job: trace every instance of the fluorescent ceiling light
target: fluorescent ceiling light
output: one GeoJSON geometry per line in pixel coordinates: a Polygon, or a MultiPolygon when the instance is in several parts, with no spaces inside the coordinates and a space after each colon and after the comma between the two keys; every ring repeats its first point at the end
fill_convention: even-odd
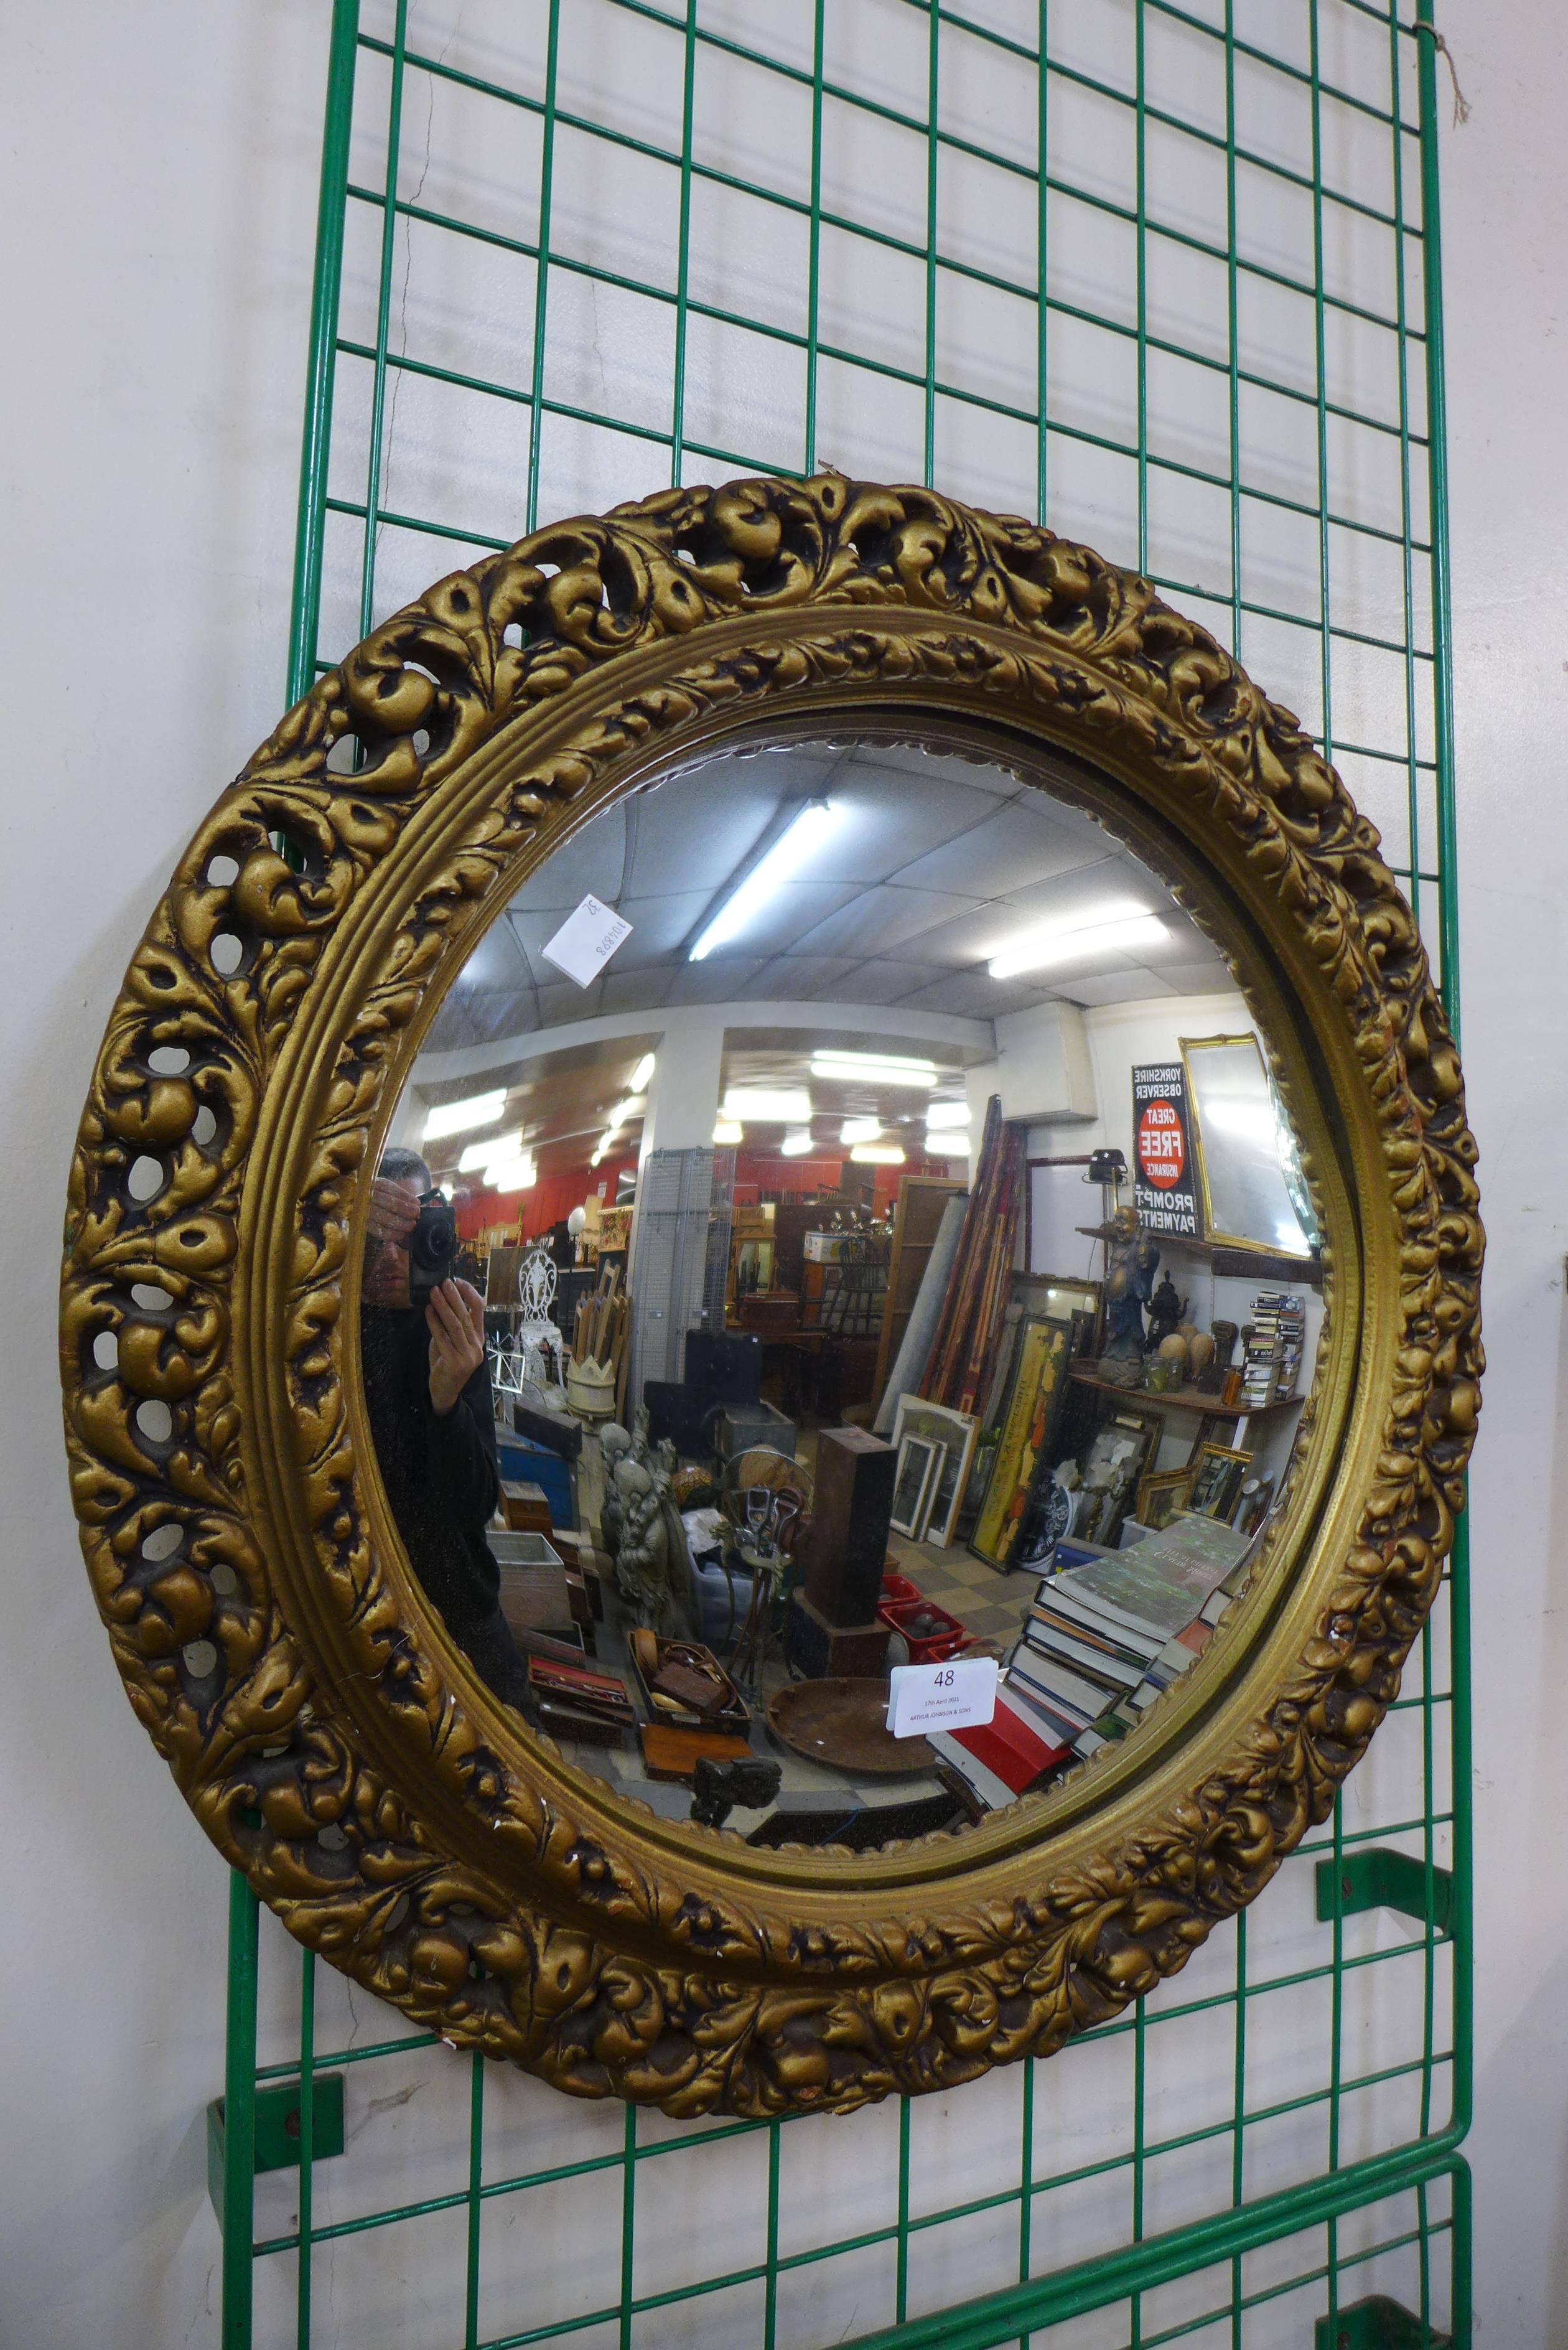
{"type": "Polygon", "coordinates": [[[813,1135],[809,1128],[793,1128],[784,1135],[779,1147],[781,1155],[793,1157],[805,1155],[812,1150],[814,1144],[813,1135]]]}
{"type": "Polygon", "coordinates": [[[900,1165],[905,1163],[906,1154],[902,1148],[897,1145],[864,1144],[857,1147],[851,1151],[851,1159],[855,1163],[900,1165]]]}
{"type": "Polygon", "coordinates": [[[743,1139],[743,1127],[740,1122],[731,1119],[721,1118],[715,1125],[712,1131],[712,1141],[717,1146],[732,1146],[740,1144],[743,1139]]]}
{"type": "Polygon", "coordinates": [[[1020,934],[989,961],[989,974],[999,981],[1062,962],[1106,953],[1127,951],[1167,943],[1170,935],[1166,925],[1139,906],[1120,900],[1096,909],[1092,912],[1038,926],[1020,934]]]}
{"type": "Polygon", "coordinates": [[[737,934],[760,913],[778,887],[798,869],[838,820],[840,812],[824,800],[807,802],[708,923],[690,951],[689,961],[700,962],[737,934]]]}
{"type": "Polygon", "coordinates": [[[967,1102],[930,1103],[926,1112],[927,1129],[942,1129],[966,1128],[971,1123],[971,1111],[967,1102]]]}
{"type": "Polygon", "coordinates": [[[816,1053],[810,1063],[812,1076],[842,1083],[857,1082],[876,1084],[891,1087],[932,1088],[940,1081],[935,1066],[868,1055],[827,1055],[816,1053]]]}
{"type": "Polygon", "coordinates": [[[536,1167],[531,1159],[521,1157],[513,1160],[496,1163],[484,1170],[484,1182],[487,1188],[503,1194],[532,1189],[537,1179],[536,1167]]]}
{"type": "Polygon", "coordinates": [[[908,1056],[887,1053],[870,1053],[822,1046],[813,1048],[813,1063],[820,1062],[846,1075],[863,1074],[867,1071],[897,1070],[904,1073],[909,1082],[915,1084],[935,1083],[937,1076],[936,1065],[927,1056],[908,1056]]]}
{"type": "Polygon", "coordinates": [[[840,1141],[846,1145],[873,1142],[878,1139],[882,1131],[880,1122],[873,1118],[845,1120],[840,1129],[840,1141]]]}
{"type": "Polygon", "coordinates": [[[646,1097],[634,1094],[624,1098],[613,1106],[607,1115],[607,1133],[613,1134],[631,1119],[641,1116],[646,1107],[646,1097]]]}
{"type": "Polygon", "coordinates": [[[458,1163],[458,1172],[467,1173],[504,1159],[509,1159],[522,1153],[523,1136],[521,1128],[501,1136],[487,1138],[464,1147],[458,1163]]]}
{"type": "Polygon", "coordinates": [[[723,1101],[724,1118],[766,1123],[797,1124],[809,1119],[813,1114],[810,1095],[805,1088],[732,1087],[727,1090],[723,1101]]]}
{"type": "Polygon", "coordinates": [[[632,1074],[629,1089],[633,1094],[643,1094],[652,1076],[656,1065],[656,1055],[650,1052],[644,1055],[638,1064],[632,1074]]]}
{"type": "Polygon", "coordinates": [[[929,1155],[943,1157],[971,1156],[973,1146],[971,1137],[961,1130],[948,1128],[934,1128],[928,1125],[926,1131],[926,1145],[929,1155]]]}
{"type": "Polygon", "coordinates": [[[428,1111],[422,1131],[422,1139],[428,1141],[469,1129],[496,1122],[504,1113],[506,1097],[504,1088],[486,1094],[433,1107],[428,1111]]]}

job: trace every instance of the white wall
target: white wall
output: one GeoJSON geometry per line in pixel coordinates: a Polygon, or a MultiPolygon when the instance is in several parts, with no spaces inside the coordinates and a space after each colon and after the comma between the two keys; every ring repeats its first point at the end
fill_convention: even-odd
{"type": "MultiPolygon", "coordinates": [[[[224,1875],[125,1704],[92,1610],[68,1509],[51,1368],[60,1203],[70,1141],[105,1014],[140,926],[193,823],[274,720],[281,694],[327,12],[320,0],[169,0],[151,13],[90,5],[30,11],[9,28],[0,209],[7,223],[5,359],[7,944],[4,1076],[14,1155],[5,1231],[5,2092],[0,2106],[0,2337],[32,2350],[198,2350],[215,2342],[216,2231],[204,2199],[201,2106],[221,2085],[224,1875]]],[[[1476,1469],[1480,2011],[1477,2294],[1484,2341],[1524,2350],[1568,2337],[1568,1872],[1556,1862],[1568,1783],[1568,1617],[1561,1599],[1568,1464],[1563,1436],[1566,991],[1561,903],[1568,846],[1562,744],[1568,702],[1568,488],[1563,465],[1565,40],[1562,17],[1541,0],[1503,11],[1448,0],[1443,21],[1474,111],[1445,144],[1468,1067],[1490,1232],[1488,1416],[1476,1469]]],[[[791,2219],[825,2228],[890,2175],[892,2113],[786,2134],[791,2219]]],[[[916,2195],[993,2184],[1012,2085],[1002,2077],[916,2112],[916,2195]]],[[[616,2225],[585,2183],[546,2228],[504,2239],[536,2312],[616,2225]]],[[[380,2296],[387,2344],[436,2339],[421,2290],[368,2240],[340,2249],[332,2291],[380,2296]]],[[[497,2082],[493,2108],[540,2147],[612,2148],[619,2115],[576,2110],[524,2082],[497,2082]]],[[[823,431],[839,462],[897,475],[918,463],[919,416],[846,403],[823,431]]],[[[1041,2093],[1064,2145],[1085,2147],[1115,2092],[1090,2053],[1058,2060],[1041,2093]]],[[[944,452],[945,475],[964,494],[1020,505],[1033,457],[991,433],[944,452]]],[[[1058,483],[1060,521],[1127,556],[1125,513],[1085,469],[1058,483]]],[[[918,2240],[914,2289],[922,2300],[990,2281],[984,2241],[933,2273],[918,2240]]],[[[792,2306],[803,2340],[877,2322],[878,2297],[808,2314],[801,2283],[792,2306]]],[[[1228,2076],[1220,2049],[1169,2085],[1171,2126],[1228,2076]]],[[[750,2139],[725,2148],[704,2212],[753,2188],[750,2139]]],[[[1060,2260],[1116,2242],[1118,2223],[1096,2219],[1038,2249],[1060,2260]]],[[[683,2210],[649,2209],[655,2258],[678,2258],[683,2210]]],[[[447,2112],[462,2146],[457,2076],[408,2109],[447,2112]]],[[[657,480],[628,443],[633,473],[596,494],[628,495],[657,480]]],[[[753,2324],[708,2311],[709,2339],[744,2340],[753,2324]]],[[[451,2263],[450,2232],[433,2221],[420,2261],[451,2263]]],[[[1150,2201],[1151,2228],[1183,2216],[1177,2187],[1150,2201]]],[[[389,2135],[379,2184],[416,2147],[389,2135]]],[[[1310,680],[1277,689],[1307,706],[1310,680]]],[[[1012,362],[982,336],[992,370],[1012,362]]]]}
{"type": "Polygon", "coordinates": [[[1469,2150],[1476,2178],[1477,2297],[1483,2342],[1502,2350],[1568,2341],[1568,1872],[1561,1859],[1568,1781],[1568,1326],[1564,1317],[1564,1253],[1568,1248],[1568,986],[1562,893],[1568,865],[1568,476],[1562,452],[1568,400],[1563,255],[1568,245],[1568,182],[1563,172],[1562,126],[1568,114],[1568,26],[1559,9],[1539,5],[1500,10],[1475,0],[1447,0],[1441,15],[1472,115],[1445,143],[1444,227],[1449,333],[1465,1063],[1489,1238],[1484,1325],[1490,1365],[1472,1486],[1478,2019],[1476,2122],[1469,2150]]]}
{"type": "Polygon", "coordinates": [[[173,0],[140,22],[108,6],[11,13],[6,28],[0,175],[5,253],[3,629],[9,686],[4,778],[6,1016],[0,1030],[15,1207],[5,1235],[4,1407],[5,1683],[0,1975],[7,1984],[0,2140],[0,2338],[30,2350],[212,2344],[216,2230],[202,2200],[202,2107],[222,2086],[225,1875],[130,1711],[93,1614],[69,1512],[53,1361],[63,1191],[71,1145],[104,1020],[136,940],[198,816],[270,726],[281,703],[325,48],[325,11],[310,0],[173,0]]]}

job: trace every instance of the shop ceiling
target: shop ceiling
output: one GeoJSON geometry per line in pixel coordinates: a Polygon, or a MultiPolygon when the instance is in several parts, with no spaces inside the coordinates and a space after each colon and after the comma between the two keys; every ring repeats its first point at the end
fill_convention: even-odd
{"type": "MultiPolygon", "coordinates": [[[[726,1084],[801,1082],[815,1043],[882,1044],[908,1055],[926,1050],[954,1075],[977,1054],[909,1034],[923,1014],[981,1023],[1059,998],[1087,1007],[1156,997],[1210,993],[1231,983],[1222,960],[1150,873],[1090,819],[999,768],[911,746],[863,743],[846,749],[815,744],[724,756],[621,801],[566,842],[522,888],[475,951],[438,1016],[426,1050],[432,1055],[519,1042],[516,1070],[495,1067],[535,1145],[575,1159],[659,1033],[659,1014],[675,1006],[735,1005],[740,1015],[727,1022],[726,1084]],[[1031,925],[1091,919],[1103,905],[1132,901],[1159,914],[1169,939],[1134,956],[1103,950],[1008,980],[992,977],[988,960],[1031,925]],[[690,948],[799,805],[825,798],[837,817],[817,852],[776,888],[737,937],[694,962],[690,948]],[[590,891],[632,923],[631,932],[595,983],[581,989],[544,959],[544,943],[590,891]],[[540,1032],[647,1014],[648,1032],[538,1051],[540,1032]],[[900,1035],[880,1039],[834,1020],[845,1005],[897,1009],[900,1035]],[[772,1030],[763,1005],[822,1003],[822,1029],[772,1030]]],[[[832,1116],[874,1112],[887,1119],[914,1106],[861,1084],[843,1087],[811,1079],[826,1143],[832,1116]]],[[[472,1090],[472,1078],[436,1088],[442,1094],[472,1090]]]]}
{"type": "Polygon", "coordinates": [[[1090,820],[998,769],[914,749],[867,744],[841,754],[816,746],[723,758],[620,802],[557,849],[520,890],[472,956],[429,1038],[432,1051],[492,1042],[607,1014],[653,1012],[673,1005],[772,1000],[882,1005],[989,1019],[1060,996],[1086,1006],[1173,993],[1208,993],[1229,983],[1222,961],[1148,872],[1090,820]],[[1122,899],[1137,899],[1167,921],[1171,941],[1137,961],[1109,954],[999,983],[985,960],[1022,930],[1122,899]],[[821,796],[844,812],[816,858],[778,887],[774,901],[732,941],[695,963],[687,955],[706,915],[723,902],[791,804],[821,796]],[[584,991],[543,960],[542,946],[589,891],[634,926],[600,979],[584,991]]]}

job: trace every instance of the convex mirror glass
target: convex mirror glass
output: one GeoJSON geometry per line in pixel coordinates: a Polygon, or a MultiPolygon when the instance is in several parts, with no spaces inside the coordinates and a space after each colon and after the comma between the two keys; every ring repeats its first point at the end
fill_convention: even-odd
{"type": "Polygon", "coordinates": [[[452,981],[395,1111],[369,1217],[360,1360],[379,1467],[418,1586],[522,1735],[548,1735],[568,1762],[666,1819],[727,1824],[753,1845],[881,1846],[923,1834],[959,1834],[1132,1736],[1239,1599],[1286,1484],[1324,1319],[1323,1274],[1293,1136],[1227,951],[1220,895],[1176,889],[1110,829],[1080,775],[1045,759],[1002,761],[976,738],[886,728],[746,747],[689,764],[590,817],[526,878],[452,981]],[[1002,1668],[995,1698],[934,1700],[928,1735],[887,1731],[890,1672],[989,1657],[1002,1668]],[[448,1253],[431,1293],[431,1238],[448,1253]]]}

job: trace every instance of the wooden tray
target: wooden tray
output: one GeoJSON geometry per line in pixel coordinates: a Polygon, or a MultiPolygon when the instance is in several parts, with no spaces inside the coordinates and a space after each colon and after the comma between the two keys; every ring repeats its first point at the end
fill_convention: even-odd
{"type": "Polygon", "coordinates": [[[628,1642],[630,1660],[646,1701],[650,1721],[660,1727],[688,1734],[697,1730],[720,1731],[741,1739],[743,1748],[750,1731],[751,1712],[742,1695],[711,1651],[701,1643],[668,1639],[639,1629],[628,1642]],[[718,1676],[728,1691],[723,1705],[715,1712],[704,1718],[686,1709],[675,1709],[655,1697],[653,1684],[660,1669],[670,1662],[691,1662],[718,1676]]]}
{"type": "Polygon", "coordinates": [[[889,1688],[886,1679],[835,1679],[796,1682],[777,1692],[766,1706],[768,1726],[783,1743],[805,1759],[853,1775],[898,1776],[936,1772],[939,1758],[923,1737],[894,1739],[884,1726],[889,1688]]]}
{"type": "Polygon", "coordinates": [[[691,1780],[699,1759],[709,1758],[721,1762],[742,1759],[753,1753],[747,1737],[712,1729],[680,1729],[651,1722],[640,1725],[639,1737],[644,1766],[649,1777],[655,1780],[691,1780]]]}

